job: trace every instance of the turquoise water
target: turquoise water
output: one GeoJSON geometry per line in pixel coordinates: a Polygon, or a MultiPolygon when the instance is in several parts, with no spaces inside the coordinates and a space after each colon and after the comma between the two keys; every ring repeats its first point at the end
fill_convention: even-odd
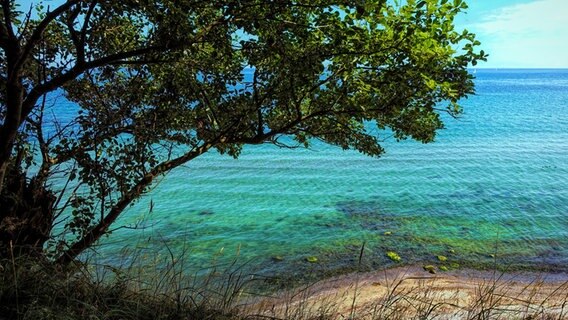
{"type": "Polygon", "coordinates": [[[385,256],[386,251],[396,251],[402,258],[401,263],[435,263],[450,266],[486,266],[495,263],[504,266],[558,270],[568,270],[568,70],[476,70],[477,95],[463,101],[465,112],[459,120],[447,118],[447,128],[439,133],[435,143],[425,144],[409,141],[399,143],[385,137],[386,154],[380,160],[317,143],[310,149],[281,149],[268,145],[247,147],[238,160],[216,154],[208,154],[171,173],[121,219],[117,225],[144,225],[144,230],[120,229],[102,241],[98,251],[105,259],[116,261],[128,258],[132,253],[124,253],[123,248],[166,252],[166,247],[186,259],[197,268],[238,259],[264,274],[297,273],[315,269],[327,272],[338,272],[355,266],[362,244],[366,242],[364,260],[369,268],[380,268],[396,264],[385,256]],[[437,255],[447,256],[448,262],[438,261],[437,255]],[[318,263],[307,262],[306,257],[318,258],[318,263]]]}

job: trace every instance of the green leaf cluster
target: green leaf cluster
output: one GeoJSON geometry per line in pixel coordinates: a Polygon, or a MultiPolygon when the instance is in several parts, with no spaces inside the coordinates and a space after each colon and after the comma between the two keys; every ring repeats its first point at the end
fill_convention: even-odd
{"type": "MultiPolygon", "coordinates": [[[[98,238],[125,208],[150,189],[155,178],[211,150],[237,157],[244,145],[266,143],[287,147],[308,146],[314,139],[377,157],[384,152],[380,142],[392,135],[399,140],[410,138],[426,143],[434,140],[437,131],[444,127],[441,113],[457,116],[461,113],[460,100],[474,93],[473,78],[467,68],[486,58],[472,32],[456,30],[454,18],[468,7],[463,0],[352,1],[338,0],[228,0],[206,1],[182,0],[68,1],[57,8],[38,7],[37,19],[11,8],[12,18],[0,30],[0,130],[19,130],[15,151],[29,143],[41,159],[40,181],[46,185],[55,172],[63,172],[73,190],[63,192],[69,200],[57,203],[73,205],[74,216],[67,224],[82,240],[98,238]],[[51,110],[63,113],[62,108],[47,105],[42,97],[55,90],[60,90],[81,108],[77,116],[55,125],[56,130],[46,133],[55,124],[45,119],[51,110]],[[22,101],[10,99],[10,87],[20,90],[22,101]],[[11,110],[21,110],[19,117],[9,117],[11,110]]],[[[7,137],[0,147],[11,148],[14,142],[7,137]]]]}

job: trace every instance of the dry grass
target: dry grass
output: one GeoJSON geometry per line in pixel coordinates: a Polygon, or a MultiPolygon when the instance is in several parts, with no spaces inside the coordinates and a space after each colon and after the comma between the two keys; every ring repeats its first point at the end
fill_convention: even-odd
{"type": "Polygon", "coordinates": [[[59,270],[50,264],[22,259],[0,262],[0,319],[252,319],[330,320],[335,319],[550,319],[568,319],[568,275],[508,274],[464,270],[432,275],[417,267],[398,268],[368,273],[354,273],[266,296],[248,291],[258,279],[245,273],[237,263],[211,268],[202,276],[189,275],[182,259],[176,259],[172,255],[156,262],[154,268],[138,268],[131,265],[117,268],[84,263],[68,270],[59,270]]]}

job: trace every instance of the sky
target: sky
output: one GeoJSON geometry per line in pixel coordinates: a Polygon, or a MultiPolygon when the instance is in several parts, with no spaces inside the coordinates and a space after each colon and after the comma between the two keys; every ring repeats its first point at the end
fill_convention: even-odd
{"type": "Polygon", "coordinates": [[[469,30],[477,35],[483,50],[489,54],[488,62],[481,62],[478,66],[484,68],[568,68],[568,0],[468,0],[469,10],[456,21],[457,28],[469,30]]]}
{"type": "MultiPolygon", "coordinates": [[[[568,0],[466,0],[469,6],[468,11],[457,19],[456,23],[457,29],[467,29],[477,35],[482,44],[481,48],[489,54],[488,62],[482,62],[477,66],[484,68],[568,68],[568,0]]],[[[38,0],[16,0],[25,7],[29,7],[30,2],[38,3],[38,0]]],[[[44,0],[45,4],[57,5],[62,0],[44,0]]]]}

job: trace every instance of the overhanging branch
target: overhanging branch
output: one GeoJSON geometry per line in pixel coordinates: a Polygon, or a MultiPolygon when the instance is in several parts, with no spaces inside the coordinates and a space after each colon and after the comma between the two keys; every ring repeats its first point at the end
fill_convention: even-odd
{"type": "Polygon", "coordinates": [[[85,249],[89,247],[107,232],[112,223],[117,219],[127,206],[142,195],[144,191],[153,181],[156,177],[181,165],[207,152],[217,142],[207,143],[177,158],[164,162],[157,166],[136,183],[136,185],[123,195],[102,220],[85,235],[66,250],[55,262],[59,264],[66,265],[72,261],[85,249]]]}

